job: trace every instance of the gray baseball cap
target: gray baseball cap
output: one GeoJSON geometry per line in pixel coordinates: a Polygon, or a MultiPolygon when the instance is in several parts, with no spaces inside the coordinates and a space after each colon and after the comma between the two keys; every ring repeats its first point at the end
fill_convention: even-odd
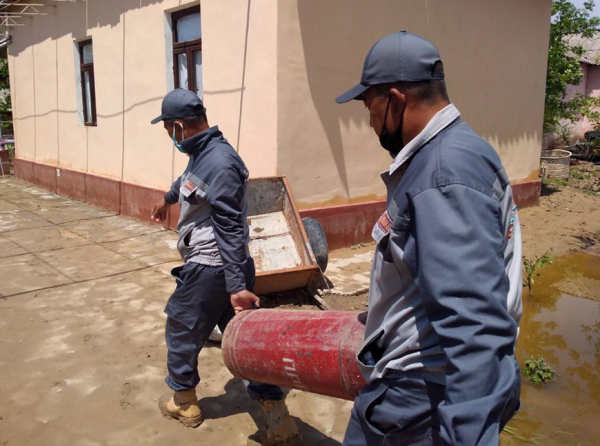
{"type": "Polygon", "coordinates": [[[370,87],[374,85],[405,81],[421,81],[437,79],[444,79],[444,72],[434,72],[434,66],[436,62],[441,61],[439,53],[435,46],[427,40],[417,35],[403,31],[386,36],[378,41],[370,50],[365,60],[360,83],[338,97],[335,102],[342,104],[353,99],[362,99],[362,94],[370,87]]]}
{"type": "Polygon", "coordinates": [[[165,119],[173,119],[204,115],[206,111],[200,98],[193,92],[189,90],[179,88],[168,93],[163,100],[162,105],[162,114],[150,122],[155,125],[165,119]]]}

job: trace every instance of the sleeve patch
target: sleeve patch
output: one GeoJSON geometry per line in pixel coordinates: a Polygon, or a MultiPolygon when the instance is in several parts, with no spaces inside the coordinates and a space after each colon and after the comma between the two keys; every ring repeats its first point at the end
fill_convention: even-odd
{"type": "Polygon", "coordinates": [[[389,233],[391,229],[392,224],[392,220],[390,216],[388,211],[386,210],[381,216],[378,221],[377,225],[381,231],[385,234],[389,233]]]}
{"type": "Polygon", "coordinates": [[[379,219],[375,225],[372,232],[372,238],[378,243],[386,237],[390,232],[392,225],[392,220],[389,214],[389,211],[386,210],[379,219]]]}
{"type": "Polygon", "coordinates": [[[189,180],[185,182],[181,188],[181,192],[185,197],[189,197],[197,188],[195,184],[191,181],[189,180]]]}

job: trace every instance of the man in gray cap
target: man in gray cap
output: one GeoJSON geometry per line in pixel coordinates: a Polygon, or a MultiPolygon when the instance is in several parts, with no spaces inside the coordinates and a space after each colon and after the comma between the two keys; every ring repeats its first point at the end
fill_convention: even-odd
{"type": "MultiPolygon", "coordinates": [[[[164,220],[171,205],[179,203],[181,208],[178,226],[179,235],[178,248],[185,265],[173,269],[172,274],[176,281],[176,289],[164,309],[167,315],[166,334],[168,375],[165,382],[174,392],[163,396],[159,402],[160,409],[166,417],[177,419],[188,427],[197,427],[203,420],[195,390],[200,380],[197,368],[199,352],[216,325],[223,331],[236,312],[259,306],[259,299],[253,292],[255,277],[254,264],[248,249],[249,233],[246,220],[248,211],[246,195],[248,172],[244,163],[216,126],[209,127],[204,106],[196,94],[186,89],[176,89],[165,96],[162,105],[162,114],[151,122],[155,124],[162,121],[169,136],[178,150],[189,157],[188,166],[152,211],[152,219],[158,222],[164,220]]],[[[249,440],[249,444],[260,444],[266,446],[302,444],[302,438],[294,421],[290,418],[281,388],[272,385],[248,382],[247,387],[250,397],[260,403],[263,422],[262,430],[249,440]]]]}
{"type": "Polygon", "coordinates": [[[370,113],[370,122],[382,145],[393,157],[390,170],[381,175],[387,189],[386,210],[373,228],[373,238],[377,242],[372,271],[365,341],[357,357],[367,383],[355,401],[343,446],[390,445],[498,445],[500,430],[519,408],[520,374],[514,352],[521,312],[521,238],[518,218],[508,178],[494,149],[461,121],[459,112],[449,101],[444,79],[443,66],[437,49],[428,41],[414,34],[402,31],[383,38],[373,46],[365,59],[361,82],[336,100],[339,104],[354,99],[363,101],[370,113]]]}

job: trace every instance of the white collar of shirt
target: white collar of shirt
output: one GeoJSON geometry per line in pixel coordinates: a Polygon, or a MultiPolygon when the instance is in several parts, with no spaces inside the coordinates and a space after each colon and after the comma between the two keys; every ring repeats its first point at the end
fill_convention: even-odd
{"type": "Polygon", "coordinates": [[[422,131],[401,150],[394,160],[389,171],[389,175],[393,174],[399,167],[403,164],[418,150],[427,143],[439,133],[447,127],[459,117],[460,113],[453,104],[450,104],[435,114],[422,131]]]}

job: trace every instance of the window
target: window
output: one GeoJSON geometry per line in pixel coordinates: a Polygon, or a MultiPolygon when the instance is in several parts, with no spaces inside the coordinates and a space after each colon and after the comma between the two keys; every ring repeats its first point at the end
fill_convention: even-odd
{"type": "Polygon", "coordinates": [[[200,5],[186,10],[176,12],[172,14],[174,77],[175,88],[186,88],[202,96],[202,45],[201,32],[200,5]]]}
{"type": "Polygon", "coordinates": [[[94,75],[92,40],[88,40],[79,43],[80,63],[81,85],[82,89],[83,109],[84,122],[86,126],[94,126],[97,124],[94,75]]]}

